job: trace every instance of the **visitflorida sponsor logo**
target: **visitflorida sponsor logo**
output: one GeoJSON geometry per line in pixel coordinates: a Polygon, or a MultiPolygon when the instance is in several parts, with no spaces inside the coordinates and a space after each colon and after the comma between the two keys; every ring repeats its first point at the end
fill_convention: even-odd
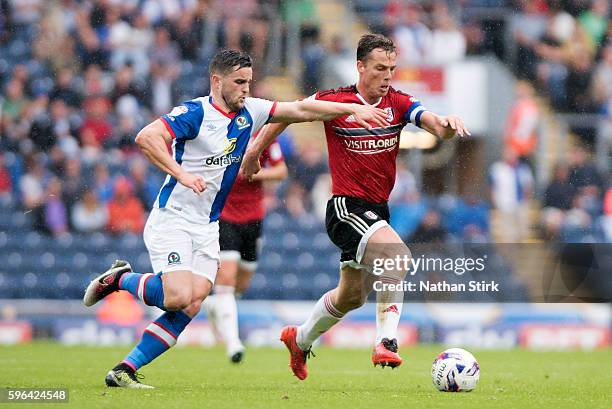
{"type": "Polygon", "coordinates": [[[399,140],[399,136],[393,136],[395,137],[380,139],[348,139],[348,138],[343,141],[348,151],[359,153],[366,154],[373,154],[393,150],[396,146],[399,140]]]}

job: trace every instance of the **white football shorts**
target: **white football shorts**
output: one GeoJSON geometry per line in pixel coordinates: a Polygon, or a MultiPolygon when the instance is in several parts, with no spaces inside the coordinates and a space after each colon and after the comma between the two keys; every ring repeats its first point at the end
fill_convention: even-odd
{"type": "Polygon", "coordinates": [[[166,209],[153,208],[145,226],[143,236],[150,258],[154,272],[190,271],[195,274],[203,276],[214,284],[219,264],[220,249],[219,242],[219,230],[218,221],[206,224],[196,224],[190,223],[183,218],[166,209]]]}

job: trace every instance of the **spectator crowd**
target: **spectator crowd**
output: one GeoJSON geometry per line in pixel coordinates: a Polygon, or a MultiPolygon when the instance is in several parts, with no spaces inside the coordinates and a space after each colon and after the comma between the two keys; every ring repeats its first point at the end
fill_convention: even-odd
{"type": "MultiPolygon", "coordinates": [[[[269,52],[270,20],[287,14],[285,2],[256,0],[0,0],[0,204],[27,213],[35,228],[57,237],[69,232],[140,233],[164,175],[153,169],[134,146],[135,133],[145,124],[172,108],[173,103],[208,93],[207,62],[218,46],[246,48],[260,64],[269,52]]],[[[387,1],[371,27],[394,38],[399,48],[400,65],[445,65],[488,50],[488,32],[469,14],[470,6],[492,5],[508,9],[507,27],[511,40],[507,57],[520,79],[513,121],[507,133],[510,149],[489,169],[490,197],[473,192],[458,196],[429,197],[420,192],[402,157],[398,164],[397,185],[390,202],[392,223],[405,240],[414,242],[453,241],[484,242],[491,239],[490,218],[493,206],[514,230],[507,232],[511,240],[525,240],[530,226],[529,205],[533,198],[541,200],[543,210],[540,222],[544,236],[551,240],[612,240],[612,191],[606,176],[593,167],[589,151],[578,145],[568,163],[556,166],[552,183],[538,196],[529,165],[519,157],[528,156],[534,150],[534,118],[538,113],[532,98],[537,91],[548,97],[555,108],[563,111],[603,113],[612,117],[612,46],[609,2],[605,0],[465,1],[387,1]]],[[[319,222],[330,187],[325,153],[313,146],[293,145],[289,129],[280,139],[292,176],[268,201],[288,217],[319,222]]],[[[301,14],[302,91],[306,95],[323,86],[324,77],[348,83],[346,73],[354,64],[354,55],[341,36],[334,36],[330,44],[322,44],[311,1],[294,2],[301,14]]]]}

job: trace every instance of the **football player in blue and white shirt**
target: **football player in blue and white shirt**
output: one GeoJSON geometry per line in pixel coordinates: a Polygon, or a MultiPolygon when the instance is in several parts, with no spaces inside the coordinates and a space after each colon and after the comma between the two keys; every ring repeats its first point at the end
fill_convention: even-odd
{"type": "Polygon", "coordinates": [[[187,101],[140,131],[135,140],[149,160],[167,174],[144,230],[144,238],[155,274],[134,273],[128,262],[119,260],[89,284],[84,296],[85,306],[93,305],[114,291],[126,290],[148,304],[166,311],[145,329],[141,340],[125,359],[110,371],[105,378],[107,386],[141,388],[151,388],[137,381],[136,371],[176,344],[177,338],[197,313],[214,283],[219,261],[219,237],[217,220],[239,170],[244,152],[251,136],[269,122],[292,122],[323,121],[350,114],[365,127],[386,126],[387,112],[372,106],[308,100],[293,102],[276,102],[249,97],[252,75],[252,61],[248,54],[232,50],[223,50],[217,53],[210,65],[211,95],[187,101]],[[167,150],[167,142],[172,142],[172,155],[167,150]]]}

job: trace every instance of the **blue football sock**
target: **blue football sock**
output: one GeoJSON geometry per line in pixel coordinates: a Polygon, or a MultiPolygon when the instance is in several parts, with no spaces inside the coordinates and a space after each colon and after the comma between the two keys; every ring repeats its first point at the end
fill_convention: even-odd
{"type": "Polygon", "coordinates": [[[176,340],[193,318],[182,311],[168,311],[163,314],[156,320],[151,323],[145,330],[140,341],[122,362],[126,364],[136,371],[141,367],[149,363],[153,360],[176,344],[176,340]]]}
{"type": "Polygon", "coordinates": [[[122,275],[119,281],[119,288],[128,291],[148,305],[157,307],[165,310],[164,305],[164,296],[161,276],[161,272],[157,274],[148,273],[144,274],[134,273],[126,273],[122,275]]]}

